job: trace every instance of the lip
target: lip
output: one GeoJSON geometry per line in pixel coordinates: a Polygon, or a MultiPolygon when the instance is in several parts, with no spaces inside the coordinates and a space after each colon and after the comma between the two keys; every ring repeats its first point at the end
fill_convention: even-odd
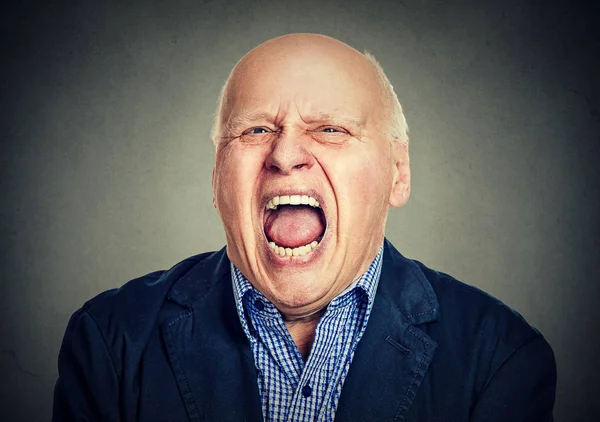
{"type": "Polygon", "coordinates": [[[277,267],[297,267],[306,266],[319,259],[328,243],[331,235],[329,228],[328,205],[324,200],[321,194],[314,189],[298,188],[287,188],[283,189],[270,191],[262,195],[260,203],[261,208],[260,215],[260,219],[263,225],[262,235],[263,241],[261,246],[270,263],[277,267]],[[318,201],[326,220],[325,230],[318,246],[308,254],[301,256],[292,257],[276,255],[269,245],[269,242],[264,231],[264,227],[266,215],[266,205],[270,199],[276,196],[283,196],[285,195],[307,195],[313,197],[318,201]]]}

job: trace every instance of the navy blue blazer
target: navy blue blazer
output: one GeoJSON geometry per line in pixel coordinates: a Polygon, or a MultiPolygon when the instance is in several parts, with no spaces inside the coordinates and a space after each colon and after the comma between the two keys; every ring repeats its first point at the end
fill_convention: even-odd
{"type": "MultiPolygon", "coordinates": [[[[53,421],[259,421],[263,420],[253,356],[236,312],[230,277],[230,263],[223,248],[220,252],[202,254],[185,260],[167,271],[156,272],[131,281],[120,288],[104,292],[88,302],[70,318],[58,360],[59,378],[55,387],[53,421]]],[[[340,397],[335,421],[460,421],[485,422],[551,421],[556,382],[556,367],[552,350],[542,335],[510,308],[483,292],[404,257],[386,239],[382,271],[374,305],[365,333],[358,346],[340,397]]]]}

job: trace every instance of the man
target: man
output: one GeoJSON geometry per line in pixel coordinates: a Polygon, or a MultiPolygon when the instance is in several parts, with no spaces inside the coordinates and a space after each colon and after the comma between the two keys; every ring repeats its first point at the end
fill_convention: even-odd
{"type": "Polygon", "coordinates": [[[59,358],[59,378],[55,391],[54,420],[190,421],[205,420],[343,421],[384,420],[427,421],[551,421],[556,377],[553,353],[544,338],[512,310],[481,291],[405,258],[383,237],[389,206],[401,206],[409,199],[410,177],[406,120],[391,85],[373,58],[329,37],[312,34],[294,34],[273,39],[255,48],[237,63],[223,89],[213,133],[217,157],[213,173],[213,202],[224,224],[227,249],[190,258],[165,272],[153,273],[93,298],[71,317],[59,358]]]}

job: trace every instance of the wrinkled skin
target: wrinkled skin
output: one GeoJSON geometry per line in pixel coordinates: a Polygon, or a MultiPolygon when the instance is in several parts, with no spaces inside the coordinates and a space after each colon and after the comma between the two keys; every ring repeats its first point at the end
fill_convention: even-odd
{"type": "Polygon", "coordinates": [[[296,320],[319,314],[329,302],[367,269],[383,242],[385,223],[389,206],[402,206],[408,199],[410,178],[407,146],[386,138],[386,110],[375,70],[360,53],[345,44],[328,37],[312,34],[294,34],[270,40],[251,51],[234,68],[224,95],[213,180],[214,203],[222,219],[226,234],[228,256],[256,288],[277,306],[287,320],[296,320]],[[265,204],[272,196],[295,192],[312,193],[320,198],[327,225],[324,237],[316,249],[302,257],[278,257],[268,246],[264,231],[265,204]]]}

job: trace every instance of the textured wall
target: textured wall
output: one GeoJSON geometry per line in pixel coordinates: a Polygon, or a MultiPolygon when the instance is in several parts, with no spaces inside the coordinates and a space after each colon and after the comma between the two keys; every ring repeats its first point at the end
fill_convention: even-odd
{"type": "Polygon", "coordinates": [[[570,422],[600,420],[596,389],[600,382],[599,345],[600,178],[599,174],[600,108],[598,11],[582,2],[558,3],[510,0],[502,2],[424,0],[352,2],[257,1],[248,6],[241,1],[154,1],[138,2],[115,1],[3,6],[1,143],[0,286],[0,413],[7,421],[49,420],[57,353],[69,315],[91,296],[155,269],[167,268],[188,255],[222,247],[224,238],[216,212],[212,209],[210,178],[214,156],[208,134],[218,92],[231,67],[248,50],[266,39],[289,32],[323,32],[374,54],[383,65],[403,102],[411,129],[413,192],[409,204],[389,215],[388,236],[403,253],[494,294],[521,313],[545,334],[556,353],[559,373],[556,419],[570,422]]]}

